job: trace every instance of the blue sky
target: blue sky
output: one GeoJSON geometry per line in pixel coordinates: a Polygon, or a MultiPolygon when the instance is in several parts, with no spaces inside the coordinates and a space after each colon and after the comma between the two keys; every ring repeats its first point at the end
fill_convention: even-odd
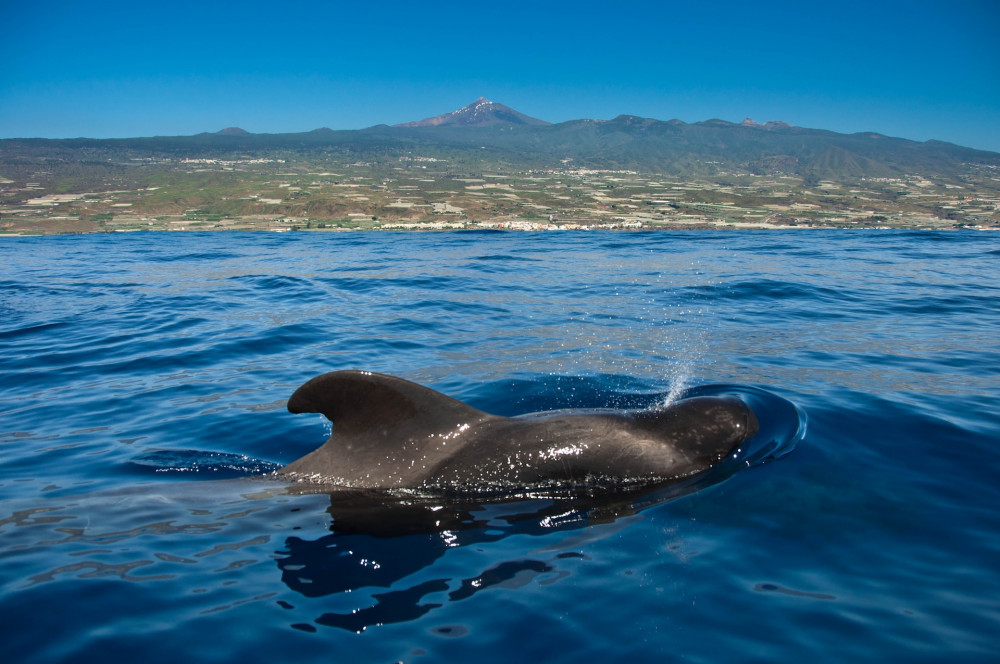
{"type": "Polygon", "coordinates": [[[363,2],[134,2],[0,0],[0,137],[119,137],[192,134],[236,125],[252,132],[306,131],[320,127],[347,129],[415,120],[452,110],[483,96],[552,122],[588,117],[606,119],[625,113],[660,119],[782,120],[796,125],[844,132],[871,131],[918,140],[937,139],[1000,152],[1000,0],[793,2],[506,1],[363,2]]]}

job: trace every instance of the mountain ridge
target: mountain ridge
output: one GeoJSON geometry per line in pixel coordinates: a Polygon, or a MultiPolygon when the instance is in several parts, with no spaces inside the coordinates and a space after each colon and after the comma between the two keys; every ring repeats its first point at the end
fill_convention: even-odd
{"type": "Polygon", "coordinates": [[[418,153],[457,164],[494,163],[521,170],[563,168],[622,169],[683,176],[710,176],[718,172],[790,174],[813,179],[895,178],[918,172],[937,175],[958,183],[970,163],[1000,169],[1000,154],[934,140],[921,142],[863,131],[851,134],[799,127],[781,121],[758,123],[748,118],[739,124],[715,118],[689,124],[677,119],[665,121],[624,114],[609,120],[578,119],[554,124],[528,117],[504,105],[481,98],[463,108],[434,118],[391,126],[384,124],[357,130],[333,130],[325,127],[306,132],[275,134],[255,134],[234,128],[191,136],[120,139],[0,139],[0,164],[10,158],[50,158],[79,163],[124,156],[135,158],[187,156],[221,158],[245,155],[269,156],[323,154],[351,155],[381,161],[418,153]]]}

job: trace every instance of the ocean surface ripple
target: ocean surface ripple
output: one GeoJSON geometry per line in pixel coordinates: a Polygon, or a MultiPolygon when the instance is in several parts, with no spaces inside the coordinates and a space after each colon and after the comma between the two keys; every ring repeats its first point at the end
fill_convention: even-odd
{"type": "Polygon", "coordinates": [[[977,232],[813,231],[805,232],[331,234],[151,233],[0,239],[0,607],[3,616],[2,661],[277,661],[294,654],[298,661],[818,661],[993,661],[1000,650],[1000,403],[1000,290],[995,236],[977,232]],[[320,372],[350,368],[399,375],[501,416],[568,408],[642,408],[692,394],[733,394],[755,406],[763,431],[736,459],[678,489],[608,501],[533,494],[493,503],[398,499],[362,505],[354,495],[300,494],[268,474],[323,443],[331,427],[320,415],[289,415],[284,406],[293,389],[320,372]]]}

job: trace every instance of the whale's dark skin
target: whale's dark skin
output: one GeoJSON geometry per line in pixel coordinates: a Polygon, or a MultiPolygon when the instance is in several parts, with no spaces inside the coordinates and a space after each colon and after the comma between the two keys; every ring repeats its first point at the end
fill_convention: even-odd
{"type": "Polygon", "coordinates": [[[349,489],[443,489],[475,492],[539,486],[572,487],[675,483],[702,472],[733,453],[759,430],[756,417],[746,404],[734,397],[694,397],[655,410],[576,412],[559,411],[509,418],[489,414],[431,389],[394,377],[361,371],[339,371],[318,376],[297,389],[287,404],[291,413],[320,412],[333,423],[333,433],[323,446],[277,471],[280,476],[349,489]]]}

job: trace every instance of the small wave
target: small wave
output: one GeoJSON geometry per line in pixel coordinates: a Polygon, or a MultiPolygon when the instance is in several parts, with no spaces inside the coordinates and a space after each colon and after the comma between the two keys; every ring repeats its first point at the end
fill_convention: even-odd
{"type": "Polygon", "coordinates": [[[757,299],[764,300],[800,300],[812,302],[818,301],[827,303],[849,301],[855,301],[859,299],[844,291],[832,288],[800,283],[767,279],[755,279],[757,280],[736,281],[720,285],[692,287],[692,290],[719,300],[737,300],[744,301],[757,299]]]}
{"type": "Polygon", "coordinates": [[[215,261],[237,259],[245,257],[238,253],[222,251],[197,251],[194,252],[178,254],[156,255],[149,256],[146,260],[154,262],[177,262],[200,261],[215,261]]]}
{"type": "Polygon", "coordinates": [[[501,261],[524,262],[540,262],[540,259],[522,256],[507,254],[487,254],[474,257],[470,260],[477,261],[501,261]]]}
{"type": "Polygon", "coordinates": [[[130,464],[144,470],[149,470],[155,473],[184,474],[196,473],[203,474],[210,474],[215,478],[239,477],[269,473],[280,468],[280,464],[261,460],[245,455],[211,451],[182,449],[180,450],[155,450],[130,459],[130,464]]]}

